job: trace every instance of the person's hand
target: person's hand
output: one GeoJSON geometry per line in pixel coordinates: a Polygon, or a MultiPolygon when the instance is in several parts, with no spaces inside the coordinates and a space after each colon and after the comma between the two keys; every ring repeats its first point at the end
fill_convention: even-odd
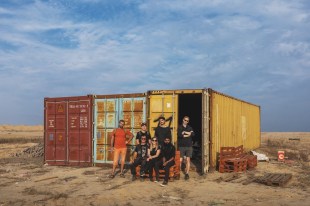
{"type": "Polygon", "coordinates": [[[167,162],[164,162],[163,164],[164,168],[167,164],[167,162]]]}

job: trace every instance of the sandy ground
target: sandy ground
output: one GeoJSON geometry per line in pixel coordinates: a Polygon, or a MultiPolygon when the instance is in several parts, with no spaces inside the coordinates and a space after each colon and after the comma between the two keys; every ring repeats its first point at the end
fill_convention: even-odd
{"type": "MultiPolygon", "coordinates": [[[[212,172],[202,176],[191,170],[189,181],[185,181],[182,173],[181,179],[170,182],[167,187],[161,187],[159,183],[137,180],[132,182],[129,170],[124,178],[117,176],[112,180],[107,177],[111,169],[107,167],[89,167],[85,168],[43,165],[43,157],[31,157],[27,155],[16,157],[15,153],[19,153],[25,149],[38,144],[30,142],[24,143],[0,143],[0,206],[13,205],[137,205],[263,205],[310,205],[309,188],[310,188],[309,151],[310,133],[302,133],[301,140],[287,140],[292,137],[296,138],[296,133],[288,135],[286,134],[264,133],[262,137],[262,147],[255,151],[266,153],[271,158],[271,162],[259,162],[255,169],[239,174],[212,172]],[[285,186],[269,186],[253,182],[247,185],[243,184],[253,176],[261,176],[266,173],[290,173],[294,176],[285,186]],[[288,151],[287,163],[278,163],[274,155],[279,148],[272,140],[278,134],[280,148],[288,151]],[[234,179],[228,182],[229,178],[234,179]]],[[[11,136],[18,137],[26,137],[36,136],[39,132],[43,136],[43,128],[38,126],[34,129],[18,127],[10,128],[6,125],[5,131],[10,130],[11,136]]],[[[4,130],[1,126],[0,138],[8,138],[5,134],[4,130]]]]}

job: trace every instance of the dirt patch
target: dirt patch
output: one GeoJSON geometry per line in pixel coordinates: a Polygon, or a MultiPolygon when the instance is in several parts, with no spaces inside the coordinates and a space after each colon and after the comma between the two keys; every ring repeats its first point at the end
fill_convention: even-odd
{"type": "MultiPolygon", "coordinates": [[[[272,139],[263,143],[261,148],[255,151],[263,153],[270,157],[270,162],[258,162],[258,166],[252,170],[242,173],[235,174],[231,173],[221,173],[213,171],[205,175],[199,175],[196,171],[190,170],[190,180],[185,181],[182,173],[180,180],[170,181],[167,187],[161,187],[159,183],[150,182],[146,178],[145,182],[138,181],[131,182],[130,172],[128,170],[124,179],[117,175],[113,180],[107,177],[112,168],[106,166],[100,167],[81,167],[53,166],[43,165],[43,156],[33,157],[36,153],[39,143],[0,144],[0,206],[15,205],[71,205],[72,203],[76,206],[83,205],[166,205],[270,205],[307,205],[310,201],[309,193],[310,183],[310,169],[307,157],[310,148],[304,137],[299,140],[288,140],[289,136],[284,136],[285,140],[272,139]],[[292,173],[292,179],[283,186],[268,186],[251,181],[247,184],[243,184],[254,177],[263,176],[267,173],[292,173]],[[286,162],[277,162],[277,150],[285,150],[286,162]],[[20,154],[11,156],[7,154],[20,154]]],[[[15,131],[10,131],[11,137],[15,131]]],[[[294,133],[294,138],[298,137],[294,133]]]]}

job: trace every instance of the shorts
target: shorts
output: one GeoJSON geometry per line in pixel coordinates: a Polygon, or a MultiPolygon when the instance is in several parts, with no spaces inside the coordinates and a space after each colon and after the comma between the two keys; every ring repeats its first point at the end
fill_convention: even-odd
{"type": "Polygon", "coordinates": [[[184,156],[192,158],[192,155],[193,151],[192,147],[179,147],[180,153],[180,157],[183,158],[184,156]]]}
{"type": "Polygon", "coordinates": [[[120,155],[121,157],[121,163],[123,163],[124,165],[126,156],[127,148],[122,148],[116,149],[115,147],[114,152],[113,165],[118,165],[120,155]]]}

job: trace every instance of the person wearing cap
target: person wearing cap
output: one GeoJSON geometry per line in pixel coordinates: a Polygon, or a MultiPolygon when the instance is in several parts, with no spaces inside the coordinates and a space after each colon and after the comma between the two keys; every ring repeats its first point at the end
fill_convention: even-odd
{"type": "Polygon", "coordinates": [[[141,139],[141,143],[137,145],[136,146],[134,151],[132,160],[131,161],[131,165],[130,165],[132,177],[132,181],[136,180],[136,167],[140,165],[141,165],[140,174],[141,178],[142,176],[143,178],[147,169],[147,162],[149,151],[148,153],[149,147],[146,141],[147,141],[146,135],[144,134],[142,134],[141,139]]]}
{"type": "Polygon", "coordinates": [[[186,163],[185,176],[185,180],[188,180],[189,178],[190,160],[192,157],[192,147],[193,143],[192,137],[196,136],[195,135],[195,134],[192,127],[188,124],[189,122],[189,117],[184,115],[183,120],[181,125],[179,125],[177,132],[178,143],[178,147],[180,151],[180,168],[182,168],[183,157],[184,158],[185,156],[186,163]]]}
{"type": "Polygon", "coordinates": [[[145,135],[147,139],[146,142],[146,143],[150,145],[151,143],[151,136],[149,132],[147,130],[147,125],[144,121],[142,124],[141,122],[141,129],[136,135],[136,145],[140,144],[141,142],[141,136],[144,135],[145,135]]]}
{"type": "Polygon", "coordinates": [[[164,144],[164,140],[165,138],[169,138],[171,141],[172,136],[171,133],[171,129],[165,125],[166,121],[165,117],[161,116],[160,118],[159,116],[159,123],[157,127],[155,129],[155,137],[157,137],[159,145],[163,146],[162,145],[164,144]]]}

